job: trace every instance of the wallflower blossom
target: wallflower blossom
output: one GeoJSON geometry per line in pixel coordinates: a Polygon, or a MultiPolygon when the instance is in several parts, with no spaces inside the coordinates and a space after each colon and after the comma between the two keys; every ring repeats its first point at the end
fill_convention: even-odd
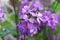
{"type": "MultiPolygon", "coordinates": [[[[50,29],[56,30],[56,26],[59,24],[59,20],[56,20],[59,18],[60,19],[58,16],[59,15],[54,14],[52,11],[48,10],[47,10],[43,7],[46,5],[42,5],[41,1],[39,0],[32,1],[26,0],[28,1],[25,0],[25,3],[22,3],[20,8],[21,8],[19,13],[20,15],[20,19],[23,19],[23,21],[18,24],[19,31],[24,35],[33,36],[37,34],[38,32],[38,30],[42,30],[44,26],[45,23],[47,25],[45,26],[52,28],[50,29]],[[28,4],[28,2],[29,2],[29,3],[28,4]],[[23,24],[24,24],[24,25],[23,26],[23,24]]],[[[48,5],[50,5],[49,3],[48,5]]],[[[51,0],[49,0],[49,1],[50,1],[51,0]]]]}
{"type": "Polygon", "coordinates": [[[45,24],[53,29],[56,29],[56,25],[58,24],[57,15],[49,11],[46,11],[42,13],[42,16],[38,16],[38,17],[43,23],[47,23],[45,24]]]}
{"type": "MultiPolygon", "coordinates": [[[[22,18],[22,16],[26,15],[29,16],[29,15],[36,16],[37,14],[37,12],[34,12],[38,9],[39,10],[43,10],[43,5],[38,1],[40,0],[36,1],[32,1],[34,2],[28,0],[28,1],[30,3],[24,4],[26,3],[21,4],[20,9],[20,18],[22,19],[24,19],[24,17],[22,18]],[[31,4],[31,2],[32,2],[32,3],[31,4]],[[35,6],[36,5],[38,6],[35,6]]],[[[27,0],[25,0],[26,2],[27,0]]],[[[23,1],[23,0],[22,0],[22,1],[23,1]]]]}
{"type": "Polygon", "coordinates": [[[21,22],[19,23],[21,24],[18,24],[19,31],[24,35],[28,34],[26,35],[31,36],[32,36],[37,34],[38,30],[38,26],[39,28],[38,24],[33,23],[35,24],[29,22],[23,21],[21,22]],[[24,25],[23,26],[23,24],[24,24],[24,25]]]}
{"type": "Polygon", "coordinates": [[[51,27],[52,29],[56,29],[57,24],[59,24],[57,18],[56,17],[57,15],[56,14],[52,14],[50,18],[47,23],[47,25],[51,27]],[[56,15],[56,16],[55,17],[55,15],[56,15]]]}
{"type": "Polygon", "coordinates": [[[29,20],[28,19],[29,16],[26,14],[29,14],[29,10],[30,11],[28,6],[24,6],[21,10],[20,14],[20,18],[23,19],[29,20]],[[24,19],[24,17],[25,17],[25,18],[24,19]]]}

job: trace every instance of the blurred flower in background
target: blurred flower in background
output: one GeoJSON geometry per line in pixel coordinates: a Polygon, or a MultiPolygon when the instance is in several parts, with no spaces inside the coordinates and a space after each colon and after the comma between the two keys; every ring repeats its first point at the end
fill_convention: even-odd
{"type": "Polygon", "coordinates": [[[56,0],[40,0],[41,3],[45,6],[51,6],[51,4],[56,0]]]}
{"type": "Polygon", "coordinates": [[[0,7],[0,21],[5,21],[6,11],[3,7],[0,7]]]}
{"type": "Polygon", "coordinates": [[[34,1],[33,0],[30,0],[30,1],[29,0],[24,0],[25,1],[21,0],[22,2],[21,1],[20,12],[19,13],[20,14],[20,19],[22,19],[22,21],[18,24],[18,28],[22,35],[27,35],[33,37],[34,35],[38,34],[38,31],[40,31],[40,30],[45,30],[44,27],[48,27],[51,28],[52,30],[56,30],[57,29],[57,26],[59,24],[59,19],[60,19],[59,16],[57,14],[52,12],[52,10],[49,9],[49,6],[51,6],[51,5],[55,0],[34,0],[34,1]],[[48,7],[47,10],[45,8],[46,5],[48,7]],[[58,18],[59,18],[59,19],[58,18]],[[57,19],[58,19],[58,20],[57,19]],[[23,25],[24,24],[24,25],[23,25]],[[41,29],[42,28],[42,29],[41,29]]]}
{"type": "Polygon", "coordinates": [[[11,35],[6,35],[4,38],[4,40],[14,40],[14,37],[11,35]]]}
{"type": "Polygon", "coordinates": [[[24,35],[21,35],[19,38],[19,40],[24,40],[24,35]]]}
{"type": "Polygon", "coordinates": [[[5,7],[3,6],[7,7],[7,9],[11,12],[15,11],[14,10],[10,0],[0,0],[0,6],[5,7]]]}

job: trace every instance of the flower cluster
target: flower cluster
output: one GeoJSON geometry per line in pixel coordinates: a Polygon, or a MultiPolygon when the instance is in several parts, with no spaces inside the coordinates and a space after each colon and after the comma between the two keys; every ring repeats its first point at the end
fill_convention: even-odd
{"type": "Polygon", "coordinates": [[[49,10],[47,10],[43,7],[45,6],[39,1],[41,0],[34,0],[36,1],[32,0],[34,1],[30,0],[22,0],[20,8],[20,14],[19,12],[20,16],[20,20],[21,18],[22,20],[18,25],[19,30],[22,34],[23,35],[33,36],[37,34],[39,29],[40,30],[44,27],[44,23],[47,27],[49,27],[54,30],[56,29],[57,24],[59,24],[58,17],[57,18],[58,15],[54,13],[49,10]]]}
{"type": "Polygon", "coordinates": [[[2,7],[0,7],[0,21],[5,21],[6,12],[4,8],[2,7]]]}

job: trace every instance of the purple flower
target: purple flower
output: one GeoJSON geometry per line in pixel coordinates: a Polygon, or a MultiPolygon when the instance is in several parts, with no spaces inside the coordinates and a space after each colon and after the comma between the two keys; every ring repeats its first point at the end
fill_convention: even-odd
{"type": "Polygon", "coordinates": [[[22,13],[26,13],[25,14],[27,13],[27,15],[30,11],[29,6],[24,6],[22,9],[22,13]]]}
{"type": "Polygon", "coordinates": [[[39,13],[38,13],[37,17],[44,23],[47,22],[51,14],[49,11],[44,11],[43,14],[39,13]]]}
{"type": "Polygon", "coordinates": [[[32,0],[21,0],[21,4],[27,3],[27,4],[32,0]]]}
{"type": "Polygon", "coordinates": [[[37,12],[36,11],[37,8],[38,10],[43,10],[43,5],[40,2],[39,0],[37,0],[32,2],[32,1],[29,1],[29,0],[24,0],[26,2],[28,1],[29,3],[26,4],[25,3],[21,4],[21,7],[20,7],[20,17],[24,16],[24,15],[28,15],[28,16],[31,15],[35,17],[37,16],[37,12]],[[28,14],[30,14],[28,15],[28,14]],[[36,6],[37,5],[37,6],[36,6]]]}
{"type": "Polygon", "coordinates": [[[0,21],[4,22],[5,20],[6,12],[4,8],[2,7],[0,7],[0,21]]]}
{"type": "Polygon", "coordinates": [[[24,35],[28,34],[26,35],[31,36],[38,34],[37,33],[39,25],[35,23],[25,22],[27,21],[23,21],[19,23],[18,26],[20,32],[24,35]]]}
{"type": "MultiPolygon", "coordinates": [[[[33,24],[35,28],[36,26],[37,30],[41,30],[41,24],[39,24],[38,22],[33,24]]],[[[42,25],[42,27],[43,27],[43,26],[42,25]]]]}
{"type": "Polygon", "coordinates": [[[24,40],[24,35],[21,35],[19,38],[19,40],[24,40]]]}
{"type": "Polygon", "coordinates": [[[37,15],[37,12],[30,12],[30,14],[34,17],[38,16],[37,15]]]}
{"type": "Polygon", "coordinates": [[[44,11],[43,14],[38,14],[37,17],[38,19],[39,17],[39,21],[40,19],[43,23],[47,23],[45,24],[53,29],[56,29],[57,23],[58,25],[57,15],[49,11],[44,11]]]}
{"type": "Polygon", "coordinates": [[[56,29],[56,26],[57,22],[56,24],[53,20],[49,20],[47,24],[47,25],[53,29],[56,29]]]}
{"type": "Polygon", "coordinates": [[[31,23],[28,23],[28,35],[31,36],[36,35],[38,30],[37,31],[37,27],[34,27],[36,26],[31,23]]]}
{"type": "Polygon", "coordinates": [[[45,6],[49,6],[56,0],[40,0],[41,3],[45,6]]]}
{"type": "Polygon", "coordinates": [[[53,40],[57,40],[57,38],[55,37],[53,37],[53,40]]]}
{"type": "Polygon", "coordinates": [[[23,20],[27,21],[29,16],[25,14],[26,15],[22,15],[21,14],[20,19],[25,19],[23,20]]]}
{"type": "Polygon", "coordinates": [[[4,40],[14,40],[14,37],[12,35],[8,35],[4,37],[4,40]]]}
{"type": "Polygon", "coordinates": [[[28,24],[24,21],[21,22],[17,25],[19,29],[20,32],[25,35],[27,31],[26,24],[28,24]]]}
{"type": "Polygon", "coordinates": [[[60,24],[60,14],[56,14],[55,18],[58,20],[58,24],[60,24]]]}
{"type": "Polygon", "coordinates": [[[20,32],[20,30],[23,35],[33,36],[36,35],[38,33],[38,30],[42,30],[44,28],[45,25],[44,24],[46,24],[46,26],[51,27],[51,29],[54,29],[55,31],[56,27],[60,23],[59,19],[60,19],[60,17],[57,15],[53,13],[52,13],[53,10],[51,12],[49,8],[48,10],[45,9],[44,11],[44,6],[48,5],[47,6],[50,6],[51,5],[51,2],[48,2],[53,0],[46,0],[44,1],[44,0],[34,0],[32,1],[32,0],[24,0],[24,1],[22,0],[21,7],[20,8],[21,10],[20,10],[20,19],[23,19],[23,21],[18,24],[18,27],[20,32]],[[47,2],[46,2],[47,1],[47,2]],[[42,5],[43,4],[43,5],[42,5]],[[59,19],[58,18],[59,18],[59,19]]]}
{"type": "Polygon", "coordinates": [[[30,3],[30,1],[28,0],[21,0],[20,11],[23,7],[24,9],[24,6],[28,6],[30,3]]]}
{"type": "Polygon", "coordinates": [[[30,18],[28,21],[32,23],[37,23],[37,20],[33,18],[30,18]]]}
{"type": "Polygon", "coordinates": [[[35,0],[33,4],[33,6],[34,8],[39,10],[43,10],[44,8],[40,1],[39,0],[35,0]]]}
{"type": "Polygon", "coordinates": [[[21,10],[20,15],[20,19],[24,19],[25,21],[28,20],[29,15],[28,17],[28,15],[30,11],[29,7],[28,6],[24,6],[21,10]]]}
{"type": "Polygon", "coordinates": [[[47,25],[51,27],[52,29],[56,29],[57,24],[58,26],[58,21],[56,17],[57,15],[56,14],[52,14],[49,19],[47,23],[47,25]]]}

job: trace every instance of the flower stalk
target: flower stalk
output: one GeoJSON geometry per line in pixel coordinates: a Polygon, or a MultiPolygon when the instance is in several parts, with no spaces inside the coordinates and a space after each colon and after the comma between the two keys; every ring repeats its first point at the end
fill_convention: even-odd
{"type": "Polygon", "coordinates": [[[47,27],[44,23],[43,34],[43,40],[48,40],[46,29],[47,27]]]}
{"type": "Polygon", "coordinates": [[[48,34],[48,40],[53,40],[53,38],[52,29],[50,27],[48,34]]]}
{"type": "MultiPolygon", "coordinates": [[[[19,20],[18,16],[18,12],[15,6],[15,0],[12,0],[12,2],[15,14],[15,18],[16,28],[17,36],[17,40],[19,40],[19,34],[18,36],[19,33],[17,25],[19,21],[17,20],[19,20]]],[[[17,1],[18,3],[18,0],[17,1]]]]}

